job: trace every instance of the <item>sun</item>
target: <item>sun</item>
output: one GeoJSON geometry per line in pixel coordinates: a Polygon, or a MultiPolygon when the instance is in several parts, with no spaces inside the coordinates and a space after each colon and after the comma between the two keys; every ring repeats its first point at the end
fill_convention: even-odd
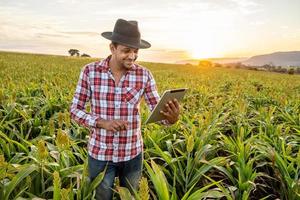
{"type": "Polygon", "coordinates": [[[226,44],[226,40],[225,36],[221,35],[221,36],[208,29],[206,30],[197,30],[197,29],[192,32],[191,32],[189,37],[185,40],[186,44],[185,47],[189,53],[191,58],[196,59],[203,59],[210,58],[223,57],[224,53],[226,53],[226,48],[225,50],[226,44]]]}
{"type": "Polygon", "coordinates": [[[214,58],[222,56],[221,51],[220,53],[220,48],[216,42],[207,36],[204,37],[198,38],[199,39],[195,41],[192,43],[191,41],[189,48],[188,46],[188,51],[193,59],[199,59],[214,58]]]}

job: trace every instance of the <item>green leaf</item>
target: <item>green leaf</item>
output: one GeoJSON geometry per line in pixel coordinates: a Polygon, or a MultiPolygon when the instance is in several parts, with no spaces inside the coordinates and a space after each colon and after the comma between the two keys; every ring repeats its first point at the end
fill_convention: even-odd
{"type": "Polygon", "coordinates": [[[132,200],[132,197],[130,191],[129,192],[128,188],[124,187],[118,187],[118,192],[120,196],[121,200],[132,200]]]}
{"type": "Polygon", "coordinates": [[[94,190],[102,181],[106,172],[107,167],[105,167],[104,171],[98,174],[96,178],[90,183],[88,188],[85,194],[86,194],[84,199],[86,199],[92,194],[94,190]]]}
{"type": "Polygon", "coordinates": [[[38,167],[35,165],[23,165],[22,169],[14,176],[11,182],[6,186],[5,187],[4,193],[3,200],[8,200],[10,196],[13,191],[21,181],[33,172],[38,170],[38,167]]]}
{"type": "Polygon", "coordinates": [[[155,190],[158,196],[159,200],[164,200],[168,199],[169,200],[169,193],[166,179],[162,171],[158,165],[152,160],[151,161],[151,168],[149,165],[146,161],[144,163],[150,176],[150,178],[155,188],[155,190]]]}

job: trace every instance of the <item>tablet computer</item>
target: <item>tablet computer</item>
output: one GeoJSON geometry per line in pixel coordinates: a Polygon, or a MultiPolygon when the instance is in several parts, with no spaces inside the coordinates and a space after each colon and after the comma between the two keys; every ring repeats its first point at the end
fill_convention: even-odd
{"type": "Polygon", "coordinates": [[[162,110],[164,110],[164,107],[167,102],[174,99],[175,98],[180,102],[183,98],[187,90],[187,88],[183,88],[179,89],[176,89],[166,90],[163,94],[160,100],[157,104],[148,118],[145,123],[147,124],[163,120],[164,119],[165,119],[164,115],[159,112],[162,110]]]}

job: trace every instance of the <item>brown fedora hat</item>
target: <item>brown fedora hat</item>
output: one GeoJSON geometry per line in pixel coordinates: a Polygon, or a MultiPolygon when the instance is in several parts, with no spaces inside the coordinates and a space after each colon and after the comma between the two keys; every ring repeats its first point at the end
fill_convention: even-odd
{"type": "Polygon", "coordinates": [[[141,35],[138,26],[138,22],[136,21],[129,21],[122,19],[118,19],[115,24],[113,32],[103,32],[101,35],[105,38],[114,42],[130,47],[135,48],[139,48],[143,49],[151,47],[150,43],[146,41],[141,39],[141,35]]]}

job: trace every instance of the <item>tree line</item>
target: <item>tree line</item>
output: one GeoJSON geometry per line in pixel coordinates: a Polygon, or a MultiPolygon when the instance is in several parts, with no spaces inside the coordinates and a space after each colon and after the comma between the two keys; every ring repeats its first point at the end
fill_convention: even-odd
{"type": "Polygon", "coordinates": [[[200,61],[199,61],[198,65],[204,67],[224,67],[228,68],[245,69],[259,71],[267,71],[280,73],[295,74],[300,74],[300,66],[296,67],[292,66],[287,67],[279,66],[275,66],[272,64],[266,64],[262,66],[251,66],[245,65],[239,62],[237,63],[230,63],[224,64],[216,63],[206,60],[202,60],[200,61]]]}
{"type": "Polygon", "coordinates": [[[84,53],[80,55],[79,50],[77,49],[69,49],[68,54],[69,52],[70,56],[75,56],[80,57],[78,56],[85,57],[92,57],[89,55],[84,53]]]}

